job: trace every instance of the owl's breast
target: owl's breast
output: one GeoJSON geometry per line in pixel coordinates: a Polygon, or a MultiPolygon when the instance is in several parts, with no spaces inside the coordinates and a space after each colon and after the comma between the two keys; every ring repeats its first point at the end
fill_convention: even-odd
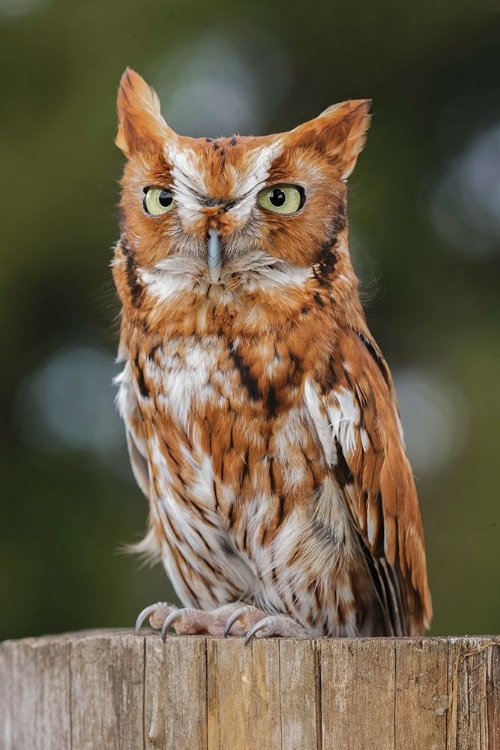
{"type": "Polygon", "coordinates": [[[250,342],[211,335],[172,338],[146,356],[137,355],[134,365],[142,414],[150,424],[152,432],[160,438],[178,463],[185,468],[185,481],[210,459],[214,478],[223,493],[229,491],[240,496],[248,492],[312,491],[323,478],[325,471],[322,454],[303,403],[304,374],[299,361],[283,343],[269,337],[250,342]]]}
{"type": "MultiPolygon", "coordinates": [[[[172,338],[147,353],[140,351],[129,363],[139,408],[145,427],[151,486],[150,498],[154,517],[158,518],[168,542],[169,556],[165,563],[173,581],[185,581],[186,574],[180,574],[181,560],[190,559],[190,569],[199,569],[196,581],[203,580],[195,599],[177,586],[184,601],[207,605],[237,599],[264,586],[261,568],[269,569],[269,560],[262,557],[263,544],[281,533],[291,513],[311,516],[315,495],[327,472],[322,451],[303,404],[302,370],[299,362],[282,343],[268,339],[251,343],[214,336],[172,338]]],[[[195,591],[197,583],[193,579],[189,585],[195,591]]]]}

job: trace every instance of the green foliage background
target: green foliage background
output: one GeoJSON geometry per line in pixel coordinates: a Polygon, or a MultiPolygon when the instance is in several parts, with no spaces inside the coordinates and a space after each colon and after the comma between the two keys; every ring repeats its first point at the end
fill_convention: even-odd
{"type": "MultiPolygon", "coordinates": [[[[341,99],[372,96],[374,117],[367,145],[351,181],[350,222],[365,294],[370,324],[393,369],[430,368],[459,390],[466,415],[453,423],[455,451],[439,469],[418,478],[435,612],[432,634],[498,633],[500,621],[500,505],[496,471],[500,464],[500,300],[499,295],[500,235],[490,230],[488,252],[473,252],[483,235],[477,220],[467,239],[472,251],[456,251],[431,219],[434,187],[472,142],[500,122],[500,13],[494,0],[421,0],[416,4],[385,0],[357,2],[228,2],[224,0],[153,0],[147,3],[124,0],[47,0],[30,8],[26,0],[0,0],[0,69],[2,73],[0,128],[0,336],[2,356],[0,399],[0,639],[102,626],[130,626],[142,606],[172,596],[162,569],[139,568],[138,559],[118,553],[121,544],[136,541],[146,526],[146,502],[130,478],[123,440],[104,463],[93,450],[44,450],[50,439],[40,424],[38,446],[25,436],[37,424],[24,385],[56,353],[74,346],[100,349],[112,363],[117,343],[117,307],[109,272],[112,245],[118,236],[116,204],[122,159],[114,144],[116,87],[126,64],[166,91],[170,82],[162,69],[196,53],[198,38],[223,37],[243,53],[258,86],[264,91],[273,68],[273,45],[286,61],[286,87],[278,105],[259,113],[262,133],[288,129],[341,99]],[[266,33],[266,52],[258,46],[259,33],[266,33]]],[[[112,401],[113,389],[107,380],[102,387],[112,401]]],[[[500,194],[490,194],[500,213],[500,194]]],[[[500,166],[493,152],[491,170],[500,166]]]]}

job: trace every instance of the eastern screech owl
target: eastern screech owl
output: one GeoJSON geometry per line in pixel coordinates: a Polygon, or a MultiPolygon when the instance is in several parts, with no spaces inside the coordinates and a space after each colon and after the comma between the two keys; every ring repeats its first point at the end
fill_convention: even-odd
{"type": "Polygon", "coordinates": [[[126,425],[129,451],[135,476],[150,505],[149,546],[160,552],[167,573],[185,609],[158,602],[140,613],[138,628],[147,615],[164,636],[171,625],[180,633],[301,636],[421,635],[431,618],[421,517],[411,470],[406,456],[391,372],[366,325],[348,247],[345,183],[362,148],[369,123],[369,100],[346,101],[289,132],[264,137],[192,138],[177,135],[162,118],[158,98],[140,76],[128,69],[122,78],[118,99],[119,129],[116,143],[128,159],[123,178],[121,238],[113,262],[114,279],[123,308],[119,356],[125,364],[119,382],[118,406],[126,425]]]}

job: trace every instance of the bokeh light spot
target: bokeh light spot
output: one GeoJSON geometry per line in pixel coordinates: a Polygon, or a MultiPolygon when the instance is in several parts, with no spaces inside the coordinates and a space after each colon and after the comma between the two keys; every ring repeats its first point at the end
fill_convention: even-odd
{"type": "Polygon", "coordinates": [[[500,250],[500,123],[498,123],[475,138],[462,153],[451,162],[449,167],[437,184],[431,200],[430,212],[433,224],[439,236],[453,249],[462,254],[478,258],[490,255],[500,250]]]}
{"type": "Polygon", "coordinates": [[[111,356],[97,349],[87,346],[59,349],[22,383],[16,399],[16,413],[18,429],[26,443],[40,452],[51,454],[72,451],[82,451],[97,454],[114,448],[123,442],[123,426],[114,406],[112,379],[116,372],[111,356]]]}
{"type": "Polygon", "coordinates": [[[249,57],[244,46],[237,47],[229,32],[226,37],[221,31],[208,31],[181,50],[171,54],[162,61],[154,82],[162,103],[163,112],[168,122],[180,132],[197,137],[228,135],[234,133],[255,134],[261,131],[266,118],[282,102],[288,91],[290,79],[287,57],[275,38],[268,37],[264,31],[247,29],[246,42],[254,51],[259,50],[259,64],[249,57]]]}
{"type": "Polygon", "coordinates": [[[468,411],[465,399],[458,387],[443,375],[429,368],[406,367],[393,372],[399,401],[408,454],[414,473],[419,479],[434,474],[444,469],[456,456],[464,445],[468,430],[468,411]]]}
{"type": "Polygon", "coordinates": [[[51,0],[0,0],[0,22],[21,17],[38,10],[50,4],[51,0]]]}

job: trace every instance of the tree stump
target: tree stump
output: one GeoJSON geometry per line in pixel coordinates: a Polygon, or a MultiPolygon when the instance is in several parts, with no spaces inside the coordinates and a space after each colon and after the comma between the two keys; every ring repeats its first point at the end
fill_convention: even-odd
{"type": "Polygon", "coordinates": [[[288,639],[253,640],[247,648],[241,639],[169,635],[164,645],[157,633],[135,635],[128,631],[94,631],[0,643],[0,750],[198,750],[468,750],[500,750],[500,637],[321,639],[315,641],[288,639]]]}

